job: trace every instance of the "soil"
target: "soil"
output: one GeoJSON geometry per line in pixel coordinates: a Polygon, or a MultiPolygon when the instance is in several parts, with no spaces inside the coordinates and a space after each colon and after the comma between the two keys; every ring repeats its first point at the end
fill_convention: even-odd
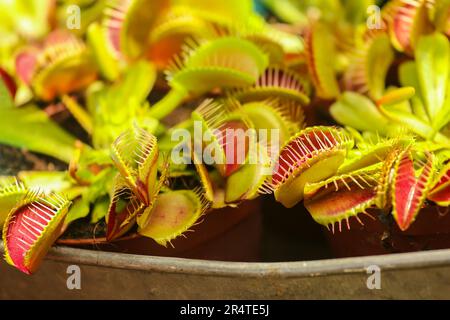
{"type": "Polygon", "coordinates": [[[3,145],[0,145],[0,176],[13,176],[17,175],[20,171],[33,170],[65,170],[67,167],[67,165],[63,163],[56,160],[51,159],[45,156],[39,155],[23,150],[3,145]]]}
{"type": "Polygon", "coordinates": [[[91,224],[89,218],[84,218],[86,219],[81,219],[77,220],[70,224],[69,228],[67,229],[61,237],[61,239],[91,239],[104,238],[106,235],[106,221],[102,220],[95,224],[91,224]]]}

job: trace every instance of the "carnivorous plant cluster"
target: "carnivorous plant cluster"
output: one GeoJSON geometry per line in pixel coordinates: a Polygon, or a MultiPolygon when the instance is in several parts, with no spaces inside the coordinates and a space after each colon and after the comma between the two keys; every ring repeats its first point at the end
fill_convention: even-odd
{"type": "Polygon", "coordinates": [[[336,231],[374,207],[393,217],[402,231],[408,229],[422,208],[431,202],[446,208],[450,203],[450,44],[450,0],[391,0],[261,1],[271,13],[267,18],[256,12],[250,0],[213,1],[195,0],[110,0],[92,1],[18,0],[3,3],[0,48],[0,143],[47,156],[67,165],[67,170],[27,171],[0,178],[0,224],[3,228],[3,243],[7,262],[26,273],[33,273],[53,243],[81,218],[95,225],[105,220],[104,241],[114,241],[131,234],[150,238],[165,247],[207,217],[211,209],[233,207],[264,194],[274,194],[274,199],[290,209],[302,201],[314,220],[336,231]],[[68,28],[68,19],[78,19],[70,9],[74,5],[81,9],[77,28],[68,28]]]}

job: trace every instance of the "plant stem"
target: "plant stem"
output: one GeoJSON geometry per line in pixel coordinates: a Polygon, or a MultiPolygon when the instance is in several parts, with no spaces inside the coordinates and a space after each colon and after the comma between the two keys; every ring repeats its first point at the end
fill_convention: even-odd
{"type": "Polygon", "coordinates": [[[167,116],[179,106],[183,100],[187,97],[188,93],[185,89],[181,88],[172,88],[167,95],[155,104],[150,110],[148,114],[149,116],[157,119],[161,119],[167,116]]]}
{"type": "Polygon", "coordinates": [[[71,97],[67,95],[63,95],[65,96],[62,96],[62,101],[66,107],[74,117],[87,133],[92,134],[93,130],[93,124],[91,116],[89,115],[87,111],[78,104],[76,100],[71,97]]]}
{"type": "Polygon", "coordinates": [[[94,238],[72,239],[58,239],[56,242],[57,244],[64,245],[72,246],[77,245],[88,245],[103,244],[123,241],[130,240],[143,237],[136,233],[134,233],[127,236],[122,237],[111,241],[107,241],[105,237],[94,238]]]}

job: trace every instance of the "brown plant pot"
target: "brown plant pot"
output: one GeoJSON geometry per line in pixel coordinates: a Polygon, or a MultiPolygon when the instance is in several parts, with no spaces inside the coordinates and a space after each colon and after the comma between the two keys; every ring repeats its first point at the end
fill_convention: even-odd
{"type": "Polygon", "coordinates": [[[335,234],[330,231],[324,231],[326,232],[333,255],[337,257],[348,257],[419,251],[450,248],[450,214],[447,214],[447,210],[436,206],[429,206],[422,209],[419,213],[415,222],[405,232],[400,230],[391,216],[387,217],[379,210],[373,210],[369,212],[375,219],[362,215],[360,217],[364,225],[359,224],[355,219],[350,219],[350,230],[347,230],[347,226],[343,223],[341,232],[335,227],[335,234]]]}
{"type": "Polygon", "coordinates": [[[238,208],[225,208],[211,211],[204,217],[202,222],[191,228],[192,232],[186,233],[186,237],[179,237],[171,242],[173,246],[163,247],[151,239],[135,235],[129,236],[110,243],[106,242],[105,239],[71,239],[59,240],[57,244],[81,248],[115,252],[156,256],[189,258],[228,261],[259,261],[261,249],[262,219],[260,201],[256,200],[242,203],[238,208]]]}

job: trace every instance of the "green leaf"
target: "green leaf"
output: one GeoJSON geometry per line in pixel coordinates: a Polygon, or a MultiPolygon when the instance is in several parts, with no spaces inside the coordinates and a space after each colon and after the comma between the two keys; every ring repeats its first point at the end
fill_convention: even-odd
{"type": "Polygon", "coordinates": [[[392,120],[398,122],[412,132],[422,137],[422,138],[432,140],[445,146],[450,148],[450,140],[443,135],[439,133],[435,133],[435,130],[431,126],[420,119],[412,113],[401,110],[396,109],[395,106],[390,106],[386,107],[381,105],[379,108],[382,113],[392,120]]]}
{"type": "Polygon", "coordinates": [[[450,120],[450,85],[447,85],[446,93],[446,97],[444,101],[443,105],[438,114],[433,124],[433,126],[436,132],[440,130],[449,124],[450,120]]]}
{"type": "Polygon", "coordinates": [[[94,119],[93,141],[95,148],[109,148],[110,144],[123,132],[131,128],[134,122],[138,122],[140,126],[147,128],[150,126],[155,129],[158,123],[157,121],[152,119],[147,116],[148,106],[145,102],[156,80],[156,70],[153,64],[144,61],[140,61],[130,66],[124,75],[123,78],[110,87],[93,88],[88,97],[88,109],[94,111],[93,115],[94,119]]]}
{"type": "Polygon", "coordinates": [[[429,117],[433,120],[433,124],[438,121],[437,116],[444,103],[449,73],[450,46],[447,38],[444,35],[437,33],[427,36],[420,37],[415,53],[418,77],[425,104],[429,117]]]}
{"type": "Polygon", "coordinates": [[[375,38],[368,52],[367,62],[368,82],[370,95],[374,98],[378,98],[382,96],[385,90],[385,82],[387,74],[392,63],[394,59],[394,53],[387,35],[383,35],[375,38]]]}
{"type": "Polygon", "coordinates": [[[27,38],[38,38],[43,36],[50,30],[49,19],[49,15],[52,8],[53,0],[16,0],[14,1],[4,1],[0,2],[0,19],[2,22],[2,27],[7,28],[16,33],[23,35],[27,38]]]}
{"type": "Polygon", "coordinates": [[[292,1],[286,0],[263,0],[264,4],[280,19],[285,22],[289,23],[293,23],[302,25],[306,25],[308,23],[308,19],[306,15],[293,5],[292,1]]]}
{"type": "Polygon", "coordinates": [[[68,95],[63,95],[61,99],[65,106],[67,110],[71,113],[74,118],[83,128],[88,134],[92,134],[93,128],[93,124],[91,115],[76,101],[76,99],[68,95]]]}
{"type": "Polygon", "coordinates": [[[74,154],[76,138],[71,135],[62,129],[49,118],[45,112],[33,105],[19,108],[0,108],[0,143],[10,145],[19,148],[23,148],[35,152],[42,153],[61,160],[65,162],[69,162],[74,154]]]}
{"type": "Polygon", "coordinates": [[[330,112],[334,119],[340,124],[352,127],[360,131],[374,131],[384,135],[387,131],[389,124],[389,120],[384,116],[380,112],[372,101],[365,96],[352,92],[344,92],[341,96],[330,108],[330,112]]]}
{"type": "Polygon", "coordinates": [[[356,24],[363,23],[366,21],[367,17],[367,11],[370,6],[375,4],[375,0],[346,0],[348,1],[343,1],[344,3],[344,7],[345,13],[347,20],[356,25],[356,24]]]}
{"type": "Polygon", "coordinates": [[[13,108],[14,106],[14,102],[9,91],[1,77],[0,75],[0,109],[3,108],[13,108]]]}
{"type": "Polygon", "coordinates": [[[64,222],[64,225],[68,225],[74,221],[78,220],[79,219],[87,217],[90,211],[90,207],[89,203],[84,196],[80,198],[75,200],[73,204],[69,210],[64,222]]]}
{"type": "Polygon", "coordinates": [[[253,4],[252,0],[236,0],[220,1],[198,0],[178,0],[177,4],[185,6],[207,21],[210,20],[220,23],[230,24],[236,21],[244,21],[250,17],[253,13],[253,4]]]}
{"type": "Polygon", "coordinates": [[[108,197],[102,197],[95,202],[92,212],[91,219],[91,223],[95,224],[105,217],[108,211],[109,205],[109,201],[110,201],[108,197]]]}
{"type": "Polygon", "coordinates": [[[18,177],[25,185],[28,189],[38,188],[47,193],[54,192],[61,193],[72,187],[72,182],[67,172],[65,171],[21,171],[18,175],[18,177]]]}
{"type": "Polygon", "coordinates": [[[12,180],[7,183],[1,183],[0,186],[0,227],[2,227],[5,220],[10,212],[17,204],[21,199],[25,197],[28,192],[24,185],[16,181],[12,180]]]}
{"type": "Polygon", "coordinates": [[[400,65],[399,70],[399,76],[400,84],[404,87],[413,87],[415,90],[415,96],[411,98],[411,106],[414,114],[420,119],[425,122],[430,123],[430,119],[427,112],[424,102],[419,81],[417,70],[417,66],[416,62],[412,61],[408,61],[400,65]]]}
{"type": "Polygon", "coordinates": [[[415,89],[416,93],[419,97],[423,97],[422,96],[417,70],[417,65],[415,61],[408,61],[406,62],[401,64],[399,68],[399,78],[400,84],[404,87],[412,87],[415,89]]]}
{"type": "Polygon", "coordinates": [[[326,25],[319,23],[315,23],[310,29],[306,37],[306,56],[308,63],[308,67],[311,78],[317,90],[317,94],[320,98],[327,99],[335,98],[339,95],[340,91],[336,76],[334,60],[329,58],[336,56],[336,48],[335,39],[331,31],[326,25]]]}

